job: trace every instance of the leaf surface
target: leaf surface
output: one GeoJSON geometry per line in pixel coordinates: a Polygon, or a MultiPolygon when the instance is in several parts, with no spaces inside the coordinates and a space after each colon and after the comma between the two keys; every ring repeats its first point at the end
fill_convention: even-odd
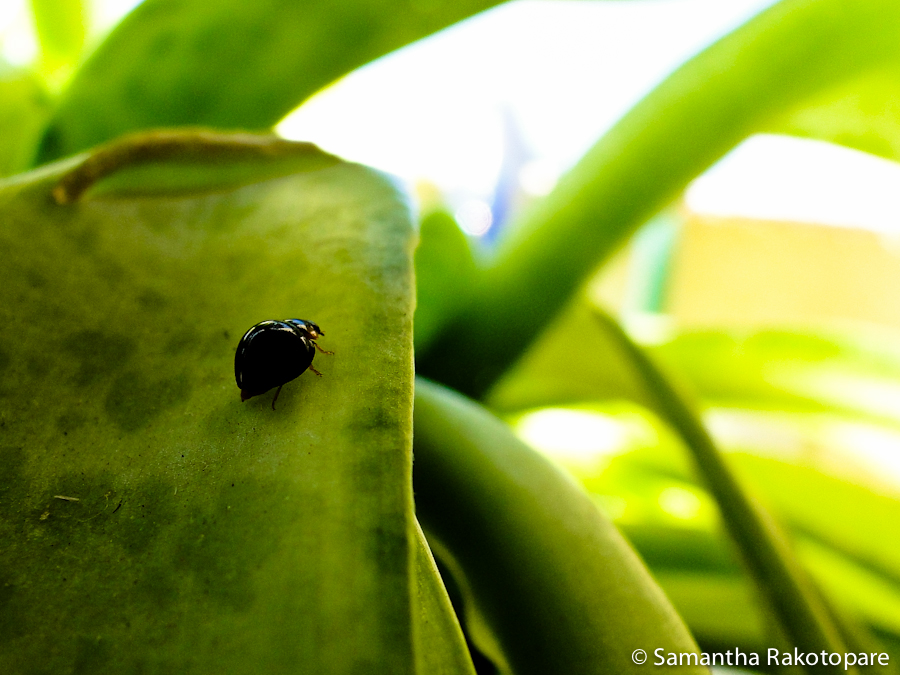
{"type": "Polygon", "coordinates": [[[416,583],[414,587],[414,632],[416,640],[416,666],[418,675],[476,675],[462,631],[432,554],[421,528],[416,522],[415,551],[415,563],[416,583]]]}
{"type": "MultiPolygon", "coordinates": [[[[0,671],[25,672],[334,673],[413,673],[414,663],[410,611],[412,332],[411,228],[406,202],[383,176],[308,148],[289,170],[272,177],[267,159],[249,154],[267,180],[235,182],[227,159],[207,162],[196,152],[181,169],[208,177],[202,188],[170,192],[167,181],[180,165],[172,158],[149,163],[168,178],[154,185],[152,171],[143,176],[144,192],[99,189],[61,206],[50,197],[62,174],[84,160],[79,158],[0,184],[0,241],[5,261],[0,274],[0,315],[6,327],[0,340],[2,446],[0,450],[0,589],[0,671]],[[271,392],[242,403],[234,379],[234,350],[243,332],[262,319],[313,319],[326,333],[319,343],[335,353],[314,358],[323,378],[307,372],[285,386],[273,411],[271,392]]],[[[197,145],[197,133],[188,131],[184,143],[197,145]]],[[[203,142],[234,144],[228,136],[203,142]]]]}

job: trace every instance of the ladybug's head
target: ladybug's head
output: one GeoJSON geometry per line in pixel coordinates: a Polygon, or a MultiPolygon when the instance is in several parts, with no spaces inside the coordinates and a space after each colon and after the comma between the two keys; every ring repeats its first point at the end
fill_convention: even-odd
{"type": "Polygon", "coordinates": [[[318,325],[310,321],[299,319],[286,319],[285,322],[293,325],[305,333],[306,333],[309,338],[313,340],[317,339],[321,336],[324,336],[324,332],[320,329],[318,325]]]}

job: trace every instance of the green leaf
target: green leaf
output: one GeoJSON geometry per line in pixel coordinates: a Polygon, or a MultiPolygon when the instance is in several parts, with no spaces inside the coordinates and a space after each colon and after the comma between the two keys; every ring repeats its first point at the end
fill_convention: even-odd
{"type": "Polygon", "coordinates": [[[654,348],[654,353],[685,376],[708,404],[732,407],[812,412],[837,412],[847,416],[897,424],[900,418],[889,392],[900,375],[900,352],[892,338],[857,330],[852,335],[835,332],[817,334],[774,330],[746,331],[711,331],[685,332],[654,348]]]}
{"type": "Polygon", "coordinates": [[[30,0],[33,18],[42,53],[43,67],[51,77],[57,71],[71,69],[80,59],[85,42],[86,32],[86,12],[82,0],[30,0]]]}
{"type": "MultiPolygon", "coordinates": [[[[900,370],[900,352],[891,337],[857,331],[853,334],[835,331],[817,333],[765,329],[756,331],[719,329],[681,332],[661,343],[646,347],[666,368],[670,378],[682,379],[706,406],[813,413],[840,414],[850,420],[866,420],[900,426],[900,411],[892,400],[900,370]]],[[[521,358],[485,396],[491,407],[508,413],[530,408],[623,398],[652,408],[654,403],[634,370],[610,336],[592,319],[591,300],[580,293],[532,343],[521,358]]]]}
{"type": "Polygon", "coordinates": [[[656,398],[654,408],[681,436],[706,487],[716,500],[724,521],[746,564],[792,645],[806,652],[818,651],[841,652],[844,648],[843,641],[824,604],[798,564],[787,542],[767,513],[748,496],[697,416],[651,359],[633,342],[615,321],[598,310],[596,316],[599,324],[620,342],[621,349],[644,380],[646,388],[656,398]]]}
{"type": "MultiPolygon", "coordinates": [[[[750,581],[739,566],[718,518],[711,521],[703,514],[707,495],[682,472],[681,463],[672,453],[681,449],[666,445],[661,448],[633,450],[617,456],[592,471],[585,463],[575,475],[601,503],[620,503],[616,523],[640,553],[699,640],[711,644],[740,644],[742,649],[765,645],[759,616],[768,609],[750,592],[750,581]],[[672,490],[694,497],[693,513],[673,517],[661,508],[672,490]]],[[[900,506],[896,501],[874,491],[874,486],[852,484],[809,467],[741,452],[727,454],[729,463],[792,535],[797,557],[845,615],[884,634],[900,634],[900,593],[897,589],[898,569],[895,545],[900,506]]]]}
{"type": "MultiPolygon", "coordinates": [[[[532,673],[626,673],[643,671],[630,660],[634,649],[694,652],[697,648],[684,626],[629,545],[580,488],[517,438],[509,427],[472,402],[434,384],[417,379],[415,409],[415,479],[417,515],[439,556],[450,568],[465,593],[467,624],[480,649],[501,663],[506,662],[517,675],[532,673]]],[[[704,672],[699,666],[684,672],[704,672]]]]}
{"type": "Polygon", "coordinates": [[[881,68],[864,72],[858,77],[842,82],[789,111],[772,122],[764,130],[824,140],[850,147],[894,160],[900,159],[900,106],[900,67],[895,63],[887,63],[881,68]]]}
{"type": "Polygon", "coordinates": [[[828,409],[827,405],[811,396],[799,395],[773,383],[772,372],[783,367],[796,367],[801,364],[818,369],[836,359],[844,359],[848,350],[844,345],[817,335],[769,330],[754,333],[706,330],[679,334],[670,340],[652,348],[652,352],[663,362],[685,376],[707,404],[763,409],[821,412],[828,409]]]}
{"type": "Polygon", "coordinates": [[[696,415],[660,370],[611,318],[598,310],[596,320],[620,341],[622,349],[643,377],[648,391],[653,393],[657,402],[654,408],[681,436],[707,488],[715,498],[729,533],[791,644],[805,651],[842,651],[844,639],[853,638],[842,632],[832,617],[832,611],[803,573],[786,540],[765,511],[747,495],[696,415]]]}
{"type": "MultiPolygon", "coordinates": [[[[341,163],[302,146],[292,171],[275,178],[247,138],[185,133],[185,165],[209,175],[203,190],[172,194],[150,182],[142,195],[99,189],[61,206],[51,196],[64,173],[86,166],[81,157],[0,184],[0,247],[4,252],[0,289],[0,316],[5,327],[0,342],[2,446],[0,450],[0,601],[0,672],[54,672],[289,673],[413,673],[411,564],[412,232],[405,200],[388,179],[358,165],[341,163]],[[323,345],[335,354],[315,357],[321,379],[308,372],[285,386],[273,411],[272,392],[242,403],[232,375],[235,346],[243,332],[261,319],[310,318],[324,329],[323,345]],[[237,185],[216,148],[242,145],[267,180],[237,185]]],[[[147,160],[168,176],[179,163],[172,157],[147,160]]],[[[132,150],[120,170],[139,160],[132,150]]]]}
{"type": "Polygon", "coordinates": [[[702,574],[654,569],[654,575],[681,615],[702,644],[738,646],[744,651],[758,651],[764,657],[766,649],[774,644],[764,618],[764,609],[759,606],[759,597],[755,587],[750,580],[740,575],[702,574]]]}
{"type": "Polygon", "coordinates": [[[567,305],[546,329],[539,331],[534,341],[514,366],[510,368],[484,398],[492,409],[504,412],[512,412],[545,406],[569,404],[608,399],[626,399],[652,407],[652,402],[632,364],[624,357],[618,342],[598,325],[588,302],[579,297],[567,305]]]}
{"type": "MultiPolygon", "coordinates": [[[[534,437],[531,422],[539,419],[530,412],[515,422],[519,432],[538,441],[541,452],[571,471],[636,547],[702,645],[738,645],[745,650],[765,646],[760,613],[770,614],[760,599],[749,594],[751,582],[740,565],[711,496],[697,484],[682,443],[661,420],[638,406],[618,403],[583,403],[565,408],[571,419],[597,416],[598,430],[618,428],[616,446],[589,451],[583,445],[566,449],[566,429],[559,429],[560,443],[548,433],[534,437]]],[[[792,536],[798,559],[840,609],[842,618],[860,622],[882,636],[900,635],[900,563],[895,544],[899,536],[900,508],[889,483],[848,465],[846,455],[834,452],[826,444],[848,420],[836,418],[834,426],[824,426],[821,414],[717,410],[719,426],[728,414],[731,430],[724,438],[728,463],[792,536]],[[769,456],[780,449],[781,459],[769,456]]],[[[753,342],[785,355],[805,341],[769,338],[753,342]]],[[[793,353],[833,352],[822,344],[815,350],[807,338],[804,348],[793,353]]],[[[872,439],[874,428],[862,428],[860,439],[872,439]]]]}
{"type": "Polygon", "coordinates": [[[11,175],[24,170],[31,165],[41,136],[51,112],[50,100],[37,77],[29,71],[7,69],[0,63],[0,177],[11,175]]]}
{"type": "Polygon", "coordinates": [[[162,126],[193,125],[253,129],[269,128],[309,96],[355,68],[495,4],[500,0],[415,0],[400,6],[389,0],[317,0],[299,3],[293,0],[223,0],[211,3],[204,0],[146,0],[121,23],[81,68],[66,91],[44,141],[39,161],[48,161],[109,140],[125,132],[162,126]]]}
{"type": "Polygon", "coordinates": [[[424,535],[416,521],[415,558],[416,582],[414,589],[413,625],[416,642],[416,672],[420,675],[476,675],[461,628],[424,535]]]}
{"type": "Polygon", "coordinates": [[[451,320],[466,303],[472,286],[475,280],[476,266],[468,239],[450,214],[442,211],[435,211],[424,217],[420,225],[419,241],[415,255],[417,303],[414,321],[416,350],[422,350],[447,322],[451,320]]]}
{"type": "MultiPolygon", "coordinates": [[[[880,600],[892,610],[879,610],[878,620],[882,622],[882,627],[900,633],[900,592],[896,589],[900,578],[900,553],[894,544],[900,537],[900,505],[894,495],[879,494],[879,486],[854,483],[845,476],[838,478],[808,467],[744,453],[734,455],[736,465],[744,476],[756,485],[760,494],[786,524],[808,542],[807,549],[820,551],[830,548],[832,560],[842,556],[850,561],[845,566],[852,564],[881,579],[882,585],[894,585],[893,598],[886,594],[870,594],[866,600],[861,592],[856,598],[861,603],[871,604],[880,600]]],[[[839,583],[832,583],[833,593],[846,596],[848,591],[839,583]]],[[[860,578],[862,572],[852,575],[860,578]]]]}

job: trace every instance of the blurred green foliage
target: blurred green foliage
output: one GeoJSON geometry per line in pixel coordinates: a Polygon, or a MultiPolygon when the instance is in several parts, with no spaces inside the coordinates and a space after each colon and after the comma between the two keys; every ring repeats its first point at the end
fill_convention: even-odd
{"type": "MultiPolygon", "coordinates": [[[[782,0],[687,62],[620,120],[546,197],[519,214],[491,257],[477,257],[449,215],[435,211],[422,220],[415,257],[418,306],[413,307],[407,216],[391,186],[365,169],[330,160],[304,167],[277,155],[222,156],[187,130],[167,157],[131,153],[120,134],[169,126],[265,130],[318,90],[358,66],[495,4],[436,0],[336,2],[145,0],[84,60],[88,23],[82,2],[31,1],[42,54],[32,70],[0,72],[0,173],[0,220],[8,258],[2,277],[2,424],[0,518],[9,545],[0,552],[0,652],[10,672],[103,669],[193,672],[473,672],[464,639],[485,672],[628,672],[628,647],[696,649],[682,618],[704,648],[880,651],[900,645],[900,570],[897,491],[836,443],[829,430],[844,429],[845,446],[896,433],[899,413],[858,393],[875,384],[888,392],[900,373],[897,350],[852,336],[721,330],[679,335],[646,351],[586,298],[585,286],[610,255],[701,172],[751,133],[772,130],[826,139],[895,159],[899,158],[900,6],[889,0],[782,0]],[[232,346],[215,341],[223,331],[233,339],[256,320],[310,311],[340,347],[319,400],[284,401],[277,417],[258,399],[240,407],[228,382],[232,346]],[[579,461],[546,447],[581,483],[586,493],[516,440],[508,426],[460,395],[422,379],[416,393],[416,508],[427,542],[416,527],[410,482],[413,338],[417,372],[480,401],[514,423],[547,406],[574,408],[641,432],[579,461]],[[67,207],[51,201],[60,177],[113,155],[107,178],[67,207]],[[229,471],[250,481],[238,502],[219,490],[229,471]],[[199,455],[190,466],[174,466],[168,454],[181,442],[199,455]],[[112,149],[21,173],[103,143],[112,149]],[[438,554],[456,603],[453,608],[427,546],[438,554]],[[635,557],[602,514],[615,521],[644,559],[635,557]],[[117,549],[130,531],[143,558],[117,549]],[[187,496],[164,498],[176,476],[187,496]],[[145,497],[159,513],[130,512],[145,497]],[[647,573],[648,568],[669,595],[680,619],[647,573]],[[646,600],[626,606],[619,594],[646,600]],[[134,338],[119,341],[108,326],[134,338]]],[[[159,148],[158,135],[137,143],[159,148]]]]}
{"type": "Polygon", "coordinates": [[[78,63],[85,45],[87,24],[85,8],[81,0],[30,0],[35,29],[40,43],[41,59],[41,69],[48,80],[55,81],[70,74],[71,69],[78,63]]]}

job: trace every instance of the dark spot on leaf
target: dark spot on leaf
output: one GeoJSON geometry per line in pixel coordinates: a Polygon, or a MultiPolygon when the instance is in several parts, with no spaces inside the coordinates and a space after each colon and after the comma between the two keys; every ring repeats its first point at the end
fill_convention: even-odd
{"type": "Polygon", "coordinates": [[[278,546],[277,539],[261,538],[253,530],[253,519],[245,517],[248,509],[261,514],[265,511],[265,503],[260,497],[280,492],[270,486],[263,488],[254,481],[248,480],[237,484],[234,488],[223,486],[213,510],[198,514],[180,532],[175,562],[178,567],[189,569],[210,598],[236,610],[244,610],[252,605],[254,598],[253,581],[257,570],[278,546]],[[234,517],[238,510],[245,511],[241,518],[234,517]]]}
{"type": "Polygon", "coordinates": [[[396,569],[396,561],[405,559],[407,554],[408,540],[406,533],[400,526],[392,530],[379,525],[375,530],[372,538],[368,540],[369,547],[368,554],[372,561],[384,574],[396,569]]]}
{"type": "Polygon", "coordinates": [[[59,431],[65,435],[82,427],[88,420],[86,415],[78,411],[69,411],[60,415],[56,421],[56,426],[59,431]]]}
{"type": "Polygon", "coordinates": [[[106,665],[108,664],[110,655],[109,642],[100,637],[77,636],[76,641],[75,659],[72,671],[73,675],[94,675],[101,672],[107,671],[106,665]]]}
{"type": "MultiPolygon", "coordinates": [[[[110,524],[110,533],[116,542],[129,552],[133,554],[144,551],[159,535],[165,528],[175,522],[175,511],[173,503],[174,485],[167,481],[152,479],[141,484],[138,490],[123,497],[125,504],[117,511],[115,522],[110,524]]],[[[111,506],[108,510],[111,516],[115,506],[111,506]]]]}
{"type": "Polygon", "coordinates": [[[116,289],[122,285],[126,276],[124,268],[117,262],[110,258],[98,258],[95,263],[95,268],[98,276],[110,284],[109,285],[116,289]]]}
{"type": "Polygon", "coordinates": [[[90,253],[96,248],[99,238],[98,233],[94,227],[89,225],[71,233],[72,241],[77,249],[83,253],[90,253]]]}
{"type": "Polygon", "coordinates": [[[198,344],[197,334],[195,330],[184,329],[177,332],[170,337],[166,344],[166,352],[171,355],[178,355],[190,350],[198,344]]]}
{"type": "Polygon", "coordinates": [[[0,397],[12,395],[16,394],[16,387],[11,384],[16,378],[16,372],[5,372],[14,370],[10,368],[12,361],[10,357],[6,351],[0,349],[0,376],[0,397]]]}
{"type": "Polygon", "coordinates": [[[157,310],[161,309],[167,305],[167,299],[160,293],[151,289],[147,289],[138,295],[137,299],[139,304],[146,309],[153,310],[157,310]]]}
{"type": "Polygon", "coordinates": [[[16,501],[24,495],[25,489],[25,482],[23,471],[25,456],[23,448],[11,446],[0,446],[0,512],[5,512],[12,502],[16,501]]]}
{"type": "Polygon", "coordinates": [[[0,644],[25,633],[25,613],[17,600],[17,590],[10,576],[5,574],[0,574],[0,644]]]}
{"type": "Polygon", "coordinates": [[[379,662],[373,659],[364,657],[357,657],[354,661],[349,672],[353,675],[366,675],[384,670],[385,664],[379,662]]]}
{"type": "Polygon", "coordinates": [[[163,608],[176,599],[178,592],[177,577],[172,573],[170,569],[159,566],[150,568],[145,570],[139,582],[139,588],[151,598],[158,607],[163,608]]]}
{"type": "Polygon", "coordinates": [[[147,427],[163,410],[177,405],[189,398],[191,387],[190,379],[183,373],[159,379],[148,379],[140,371],[129,371],[116,378],[106,398],[105,409],[111,421],[124,431],[132,432],[147,427]]]}
{"type": "Polygon", "coordinates": [[[86,386],[121,369],[130,359],[135,349],[134,340],[124,335],[94,330],[86,330],[75,333],[68,338],[64,346],[65,351],[78,361],[78,369],[74,377],[77,386],[86,386]]]}
{"type": "Polygon", "coordinates": [[[26,281],[29,286],[35,289],[39,289],[45,287],[47,284],[47,278],[35,270],[31,269],[26,272],[26,281]]]}
{"type": "Polygon", "coordinates": [[[48,361],[44,358],[29,357],[26,361],[26,371],[28,375],[35,379],[41,379],[46,375],[49,369],[48,361]]]}
{"type": "Polygon", "coordinates": [[[397,416],[385,406],[378,406],[376,407],[369,407],[359,411],[353,422],[353,427],[361,432],[393,429],[397,427],[398,421],[397,416]]]}

